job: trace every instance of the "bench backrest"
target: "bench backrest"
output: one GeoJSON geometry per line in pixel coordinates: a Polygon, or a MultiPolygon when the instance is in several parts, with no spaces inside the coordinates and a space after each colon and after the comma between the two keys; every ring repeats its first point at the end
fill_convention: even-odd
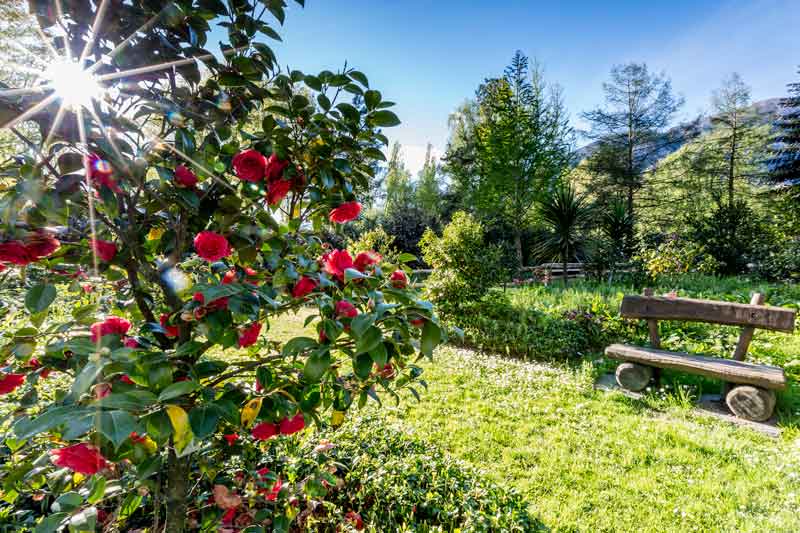
{"type": "Polygon", "coordinates": [[[652,296],[625,295],[621,304],[620,315],[626,318],[636,318],[662,320],[694,321],[756,328],[793,333],[795,322],[795,310],[777,307],[685,298],[675,298],[652,296]]]}

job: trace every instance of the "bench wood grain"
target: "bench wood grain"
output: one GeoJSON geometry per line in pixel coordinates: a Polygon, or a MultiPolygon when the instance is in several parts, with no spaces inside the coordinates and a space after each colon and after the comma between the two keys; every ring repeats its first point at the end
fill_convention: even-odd
{"type": "Polygon", "coordinates": [[[755,385],[769,389],[786,389],[787,380],[783,369],[773,366],[756,364],[740,361],[695,355],[681,352],[676,352],[619,344],[613,344],[604,351],[609,358],[639,363],[645,365],[684,371],[734,383],[755,385]]]}
{"type": "Polygon", "coordinates": [[[695,321],[738,326],[749,326],[762,329],[793,333],[795,322],[795,311],[790,309],[768,306],[685,298],[672,298],[651,296],[625,295],[621,304],[620,315],[626,318],[635,318],[665,320],[695,321]]]}

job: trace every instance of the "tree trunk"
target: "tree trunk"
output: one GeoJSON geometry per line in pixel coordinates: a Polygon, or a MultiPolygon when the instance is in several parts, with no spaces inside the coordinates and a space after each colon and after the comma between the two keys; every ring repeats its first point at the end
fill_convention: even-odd
{"type": "Polygon", "coordinates": [[[520,229],[515,232],[514,238],[516,255],[517,263],[517,271],[518,275],[520,275],[524,266],[523,261],[522,237],[520,229]]]}
{"type": "Polygon", "coordinates": [[[178,458],[175,452],[174,447],[170,447],[167,466],[166,515],[165,532],[174,533],[184,533],[186,530],[188,487],[189,467],[189,457],[178,458]]]}
{"type": "Polygon", "coordinates": [[[562,259],[562,268],[563,268],[562,272],[564,284],[565,288],[566,287],[568,283],[568,256],[565,254],[562,259]]]}

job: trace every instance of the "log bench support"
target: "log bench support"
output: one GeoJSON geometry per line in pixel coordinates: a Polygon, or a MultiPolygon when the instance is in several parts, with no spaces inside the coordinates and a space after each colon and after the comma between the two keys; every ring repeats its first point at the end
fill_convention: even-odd
{"type": "Polygon", "coordinates": [[[636,392],[642,391],[654,380],[658,380],[661,369],[673,369],[722,380],[725,403],[733,414],[740,418],[760,422],[770,418],[776,403],[775,390],[783,390],[787,384],[785,372],[779,367],[751,363],[744,361],[756,328],[792,332],[794,328],[795,312],[788,309],[765,306],[763,294],[754,294],[749,305],[682,298],[663,298],[653,296],[652,290],[647,289],[643,296],[624,296],[620,314],[626,318],[642,318],[648,321],[650,348],[616,344],[606,347],[606,356],[623,361],[617,367],[615,375],[619,387],[636,392]],[[658,319],[697,321],[744,326],[731,359],[694,355],[686,353],[661,350],[658,326],[658,319]]]}

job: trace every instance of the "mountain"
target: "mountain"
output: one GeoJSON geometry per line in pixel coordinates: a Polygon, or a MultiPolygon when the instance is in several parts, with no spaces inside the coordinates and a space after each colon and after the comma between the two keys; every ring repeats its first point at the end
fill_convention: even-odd
{"type": "MultiPolygon", "coordinates": [[[[712,131],[715,116],[701,115],[691,121],[683,123],[670,129],[657,144],[661,145],[648,156],[648,165],[652,165],[678,150],[686,144],[693,141],[699,137],[712,131]]],[[[772,98],[754,102],[748,109],[756,117],[758,125],[772,124],[775,120],[779,111],[781,98],[772,98]]],[[[594,153],[600,143],[596,141],[582,147],[577,150],[576,162],[579,163],[594,153]]],[[[646,146],[644,150],[651,151],[646,146]]]]}

